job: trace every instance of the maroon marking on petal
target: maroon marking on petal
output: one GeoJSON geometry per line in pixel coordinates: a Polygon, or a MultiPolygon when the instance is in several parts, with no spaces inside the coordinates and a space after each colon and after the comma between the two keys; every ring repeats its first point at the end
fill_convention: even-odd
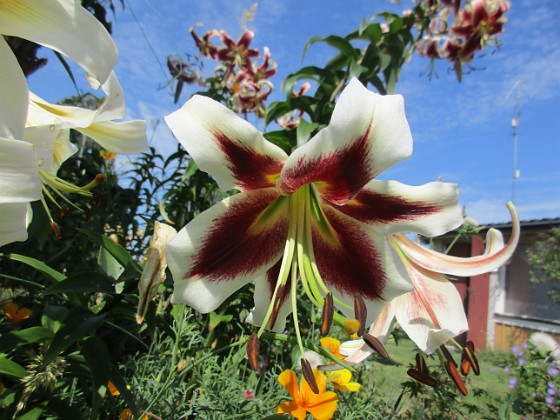
{"type": "Polygon", "coordinates": [[[213,134],[221,151],[227,156],[227,165],[233,174],[239,187],[245,190],[250,190],[270,187],[274,187],[276,183],[275,179],[280,173],[284,164],[273,157],[262,154],[228,137],[219,131],[215,131],[213,134]]]}
{"type": "MultiPolygon", "coordinates": [[[[279,196],[277,189],[269,188],[246,194],[244,199],[235,200],[226,211],[214,220],[198,251],[193,255],[191,269],[186,273],[185,278],[200,278],[205,277],[212,281],[225,281],[234,279],[238,276],[252,273],[264,266],[269,266],[273,263],[282,255],[288,231],[287,211],[282,215],[282,208],[275,209],[281,216],[274,217],[270,224],[263,230],[260,225],[255,228],[254,223],[258,218],[279,196]]],[[[283,206],[288,204],[279,203],[283,206]]]]}
{"type": "Polygon", "coordinates": [[[372,300],[380,300],[386,283],[386,277],[382,266],[379,252],[375,247],[373,242],[360,226],[331,207],[325,206],[323,210],[334,232],[335,237],[331,239],[325,238],[317,226],[313,225],[313,248],[319,272],[327,284],[342,293],[352,296],[360,295],[365,298],[372,300]]]}
{"type": "Polygon", "coordinates": [[[353,140],[349,145],[330,154],[322,154],[312,159],[300,158],[297,164],[284,171],[281,177],[281,190],[288,194],[295,192],[300,187],[314,182],[318,183],[316,187],[324,198],[334,203],[343,203],[354,196],[362,187],[374,177],[372,170],[372,158],[369,152],[369,139],[371,128],[371,123],[363,135],[353,140]]]}
{"type": "Polygon", "coordinates": [[[414,220],[441,211],[441,207],[432,203],[417,201],[409,201],[404,198],[389,196],[366,190],[362,190],[354,199],[342,206],[332,204],[336,209],[349,216],[366,223],[389,223],[404,220],[414,220]]]}

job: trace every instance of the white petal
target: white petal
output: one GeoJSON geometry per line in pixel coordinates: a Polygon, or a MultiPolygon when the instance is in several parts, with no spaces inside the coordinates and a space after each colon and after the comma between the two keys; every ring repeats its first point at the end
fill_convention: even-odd
{"type": "Polygon", "coordinates": [[[356,79],[352,79],[341,95],[336,104],[330,123],[307,143],[301,146],[291,154],[282,171],[280,187],[286,194],[292,193],[303,185],[312,182],[318,182],[317,187],[323,197],[336,204],[343,204],[357,194],[365,184],[382,172],[397,163],[408,158],[412,151],[412,138],[404,112],[403,98],[399,95],[382,96],[368,90],[356,79]]]}
{"type": "Polygon", "coordinates": [[[78,131],[90,137],[107,150],[119,154],[129,154],[140,153],[146,149],[148,145],[146,133],[146,128],[145,121],[141,120],[133,120],[131,121],[117,122],[109,121],[92,123],[89,127],[81,128],[74,128],[78,131]]]}
{"type": "Polygon", "coordinates": [[[276,181],[272,177],[279,175],[283,162],[287,159],[287,155],[277,146],[267,141],[256,128],[219,103],[209,98],[195,95],[177,111],[165,117],[165,121],[179,141],[193,158],[199,168],[213,176],[222,190],[226,191],[235,188],[242,190],[248,190],[274,186],[276,181]]]}
{"type": "Polygon", "coordinates": [[[24,140],[32,144],[37,159],[37,163],[39,168],[50,172],[56,174],[62,163],[77,152],[78,148],[69,141],[69,131],[53,125],[49,126],[45,126],[29,127],[25,129],[24,136],[24,140]]]}
{"type": "Polygon", "coordinates": [[[22,139],[27,112],[28,90],[24,75],[17,61],[10,48],[2,36],[0,34],[0,137],[9,138],[22,139]]]}
{"type": "Polygon", "coordinates": [[[47,1],[25,0],[3,0],[0,9],[0,30],[2,34],[20,37],[48,47],[65,55],[80,65],[94,80],[93,88],[105,82],[114,66],[117,56],[117,50],[110,35],[99,21],[77,2],[73,0],[51,0],[47,1]]]}
{"type": "Polygon", "coordinates": [[[24,241],[28,238],[27,231],[27,215],[28,203],[0,203],[0,246],[17,241],[24,241]]]}
{"type": "Polygon", "coordinates": [[[32,145],[23,141],[0,138],[0,203],[25,203],[36,200],[41,199],[41,181],[38,174],[37,160],[33,152],[32,145]]]}

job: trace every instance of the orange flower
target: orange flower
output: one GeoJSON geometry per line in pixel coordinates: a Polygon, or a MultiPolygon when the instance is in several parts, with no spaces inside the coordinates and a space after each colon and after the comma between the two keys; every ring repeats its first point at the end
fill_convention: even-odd
{"type": "Polygon", "coordinates": [[[120,392],[116,387],[110,380],[107,385],[107,390],[109,394],[113,397],[121,395],[120,394],[120,392]]]}
{"type": "Polygon", "coordinates": [[[20,309],[18,305],[14,302],[10,302],[4,305],[4,310],[5,316],[9,319],[15,324],[16,324],[30,317],[32,311],[28,308],[24,308],[26,307],[20,309]]]}
{"type": "Polygon", "coordinates": [[[329,351],[331,353],[336,357],[340,359],[344,359],[346,357],[341,354],[339,350],[340,348],[340,341],[334,338],[329,337],[325,337],[320,339],[320,343],[322,347],[329,351]]]}
{"type": "Polygon", "coordinates": [[[278,379],[279,383],[287,389],[293,401],[282,402],[277,408],[276,413],[287,413],[300,420],[304,420],[308,411],[316,420],[324,420],[331,419],[337,409],[338,397],[333,391],[326,391],[327,379],[323,373],[317,370],[312,370],[320,392],[316,395],[309,386],[306,380],[302,379],[298,389],[297,378],[295,372],[291,370],[285,370],[279,375],[278,379]]]}
{"type": "MultiPolygon", "coordinates": [[[[120,419],[123,420],[132,420],[136,418],[130,408],[126,408],[122,410],[120,414],[120,419]]],[[[148,415],[144,415],[142,418],[142,420],[147,420],[149,419],[148,415]]]]}

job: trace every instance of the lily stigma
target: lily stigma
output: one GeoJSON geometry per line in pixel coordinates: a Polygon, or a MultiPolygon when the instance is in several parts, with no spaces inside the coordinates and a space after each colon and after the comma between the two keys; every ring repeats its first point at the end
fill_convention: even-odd
{"type": "Polygon", "coordinates": [[[329,124],[289,156],[277,146],[267,141],[257,129],[222,105],[208,98],[195,95],[181,109],[166,117],[166,122],[200,169],[210,173],[223,191],[240,190],[198,215],[173,238],[166,250],[168,264],[174,279],[173,303],[185,303],[204,314],[213,311],[229,296],[248,283],[255,284],[254,308],[248,320],[260,328],[248,347],[258,349],[258,338],[267,328],[277,332],[284,331],[287,316],[292,314],[296,338],[302,354],[304,349],[299,326],[297,307],[298,284],[310,302],[323,312],[322,334],[327,335],[332,320],[341,324],[350,319],[358,319],[361,332],[375,320],[387,302],[413,289],[405,267],[387,237],[402,232],[415,232],[429,237],[440,235],[461,225],[463,219],[456,184],[433,182],[418,186],[409,186],[393,181],[375,180],[380,173],[412,155],[412,137],[404,112],[404,101],[400,95],[381,96],[368,90],[356,79],[352,79],[339,97],[329,124]]]}

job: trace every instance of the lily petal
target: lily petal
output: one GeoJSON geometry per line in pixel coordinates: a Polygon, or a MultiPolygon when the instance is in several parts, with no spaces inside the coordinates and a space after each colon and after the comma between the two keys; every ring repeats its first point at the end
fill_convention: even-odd
{"type": "Polygon", "coordinates": [[[412,151],[412,138],[404,112],[404,101],[400,95],[382,96],[368,90],[356,79],[352,79],[341,95],[336,105],[329,125],[308,142],[297,149],[291,154],[284,167],[279,185],[284,194],[291,194],[302,186],[312,182],[318,183],[317,187],[322,196],[333,203],[342,205],[352,198],[373,178],[395,164],[408,158],[412,151]]]}
{"type": "Polygon", "coordinates": [[[279,147],[267,141],[257,129],[224,106],[209,98],[195,95],[178,110],[165,118],[166,122],[177,138],[193,158],[200,169],[207,172],[213,176],[222,190],[226,191],[235,188],[244,191],[275,186],[284,162],[288,157],[279,147]]]}
{"type": "Polygon", "coordinates": [[[446,279],[444,275],[427,270],[410,262],[407,267],[414,284],[415,290],[396,299],[396,319],[401,327],[423,352],[430,354],[450,339],[468,330],[468,324],[463,306],[462,300],[454,284],[446,279]]]}
{"type": "Polygon", "coordinates": [[[63,162],[76,153],[78,149],[69,139],[69,130],[63,129],[52,125],[48,126],[29,127],[25,129],[23,140],[33,145],[33,149],[36,155],[39,168],[50,172],[56,174],[63,162]]]}
{"type": "Polygon", "coordinates": [[[96,88],[107,79],[114,66],[117,56],[117,50],[110,35],[94,16],[74,0],[51,0],[47,1],[23,0],[4,0],[0,9],[0,26],[2,34],[24,38],[55,50],[67,56],[77,63],[89,73],[91,86],[96,88]]]}
{"type": "Polygon", "coordinates": [[[367,312],[367,325],[371,324],[383,308],[387,301],[412,289],[403,266],[399,264],[395,253],[384,237],[366,225],[352,218],[347,216],[330,206],[322,206],[327,223],[321,223],[314,220],[312,231],[313,249],[318,270],[329,289],[333,291],[335,296],[348,304],[351,308],[339,307],[348,318],[354,318],[353,304],[355,295],[361,295],[366,300],[367,312]]]}
{"type": "Polygon", "coordinates": [[[199,215],[183,228],[170,243],[166,250],[168,265],[173,275],[175,287],[173,297],[174,303],[186,303],[201,312],[207,313],[215,309],[233,292],[262,275],[278,261],[282,255],[288,231],[288,203],[273,187],[234,195],[225,199],[199,215]]]}
{"type": "Polygon", "coordinates": [[[371,226],[387,234],[399,232],[415,232],[430,237],[445,233],[460,226],[463,221],[462,211],[458,205],[458,193],[456,184],[437,182],[428,183],[420,186],[410,186],[394,181],[387,181],[371,180],[358,195],[343,206],[333,206],[343,213],[371,226]]]}
{"type": "Polygon", "coordinates": [[[20,140],[15,140],[0,138],[0,203],[25,203],[36,200],[41,199],[41,181],[38,174],[37,167],[37,161],[31,144],[20,140]]]}
{"type": "Polygon", "coordinates": [[[26,81],[23,73],[12,51],[2,36],[0,36],[0,92],[2,92],[0,99],[0,137],[9,138],[22,139],[27,112],[28,92],[26,81]]]}
{"type": "Polygon", "coordinates": [[[420,266],[432,271],[464,277],[476,275],[494,270],[506,263],[511,257],[518,243],[520,235],[519,219],[516,208],[509,202],[508,207],[512,220],[512,232],[507,245],[503,247],[503,239],[498,231],[491,229],[487,232],[486,249],[483,255],[466,258],[455,257],[439,253],[425,248],[402,235],[396,235],[392,237],[393,239],[406,255],[409,259],[420,266]]]}
{"type": "Polygon", "coordinates": [[[90,137],[107,150],[119,154],[133,154],[142,152],[147,148],[148,144],[146,133],[146,125],[144,120],[133,120],[129,121],[117,122],[110,121],[94,123],[87,127],[83,128],[76,128],[74,129],[90,137]]]}
{"type": "Polygon", "coordinates": [[[24,241],[28,238],[27,229],[27,223],[26,216],[28,205],[27,203],[0,203],[0,213],[2,216],[0,219],[0,246],[17,241],[24,241]]]}
{"type": "MultiPolygon", "coordinates": [[[[264,275],[260,276],[254,280],[255,285],[254,298],[255,306],[245,321],[258,326],[261,326],[263,322],[267,311],[269,307],[279,274],[281,263],[281,259],[275,265],[268,270],[264,275]]],[[[279,333],[285,330],[286,319],[292,312],[292,307],[289,299],[291,283],[289,281],[285,287],[280,289],[277,295],[276,305],[279,305],[275,315],[276,322],[271,330],[279,333]]]]}

